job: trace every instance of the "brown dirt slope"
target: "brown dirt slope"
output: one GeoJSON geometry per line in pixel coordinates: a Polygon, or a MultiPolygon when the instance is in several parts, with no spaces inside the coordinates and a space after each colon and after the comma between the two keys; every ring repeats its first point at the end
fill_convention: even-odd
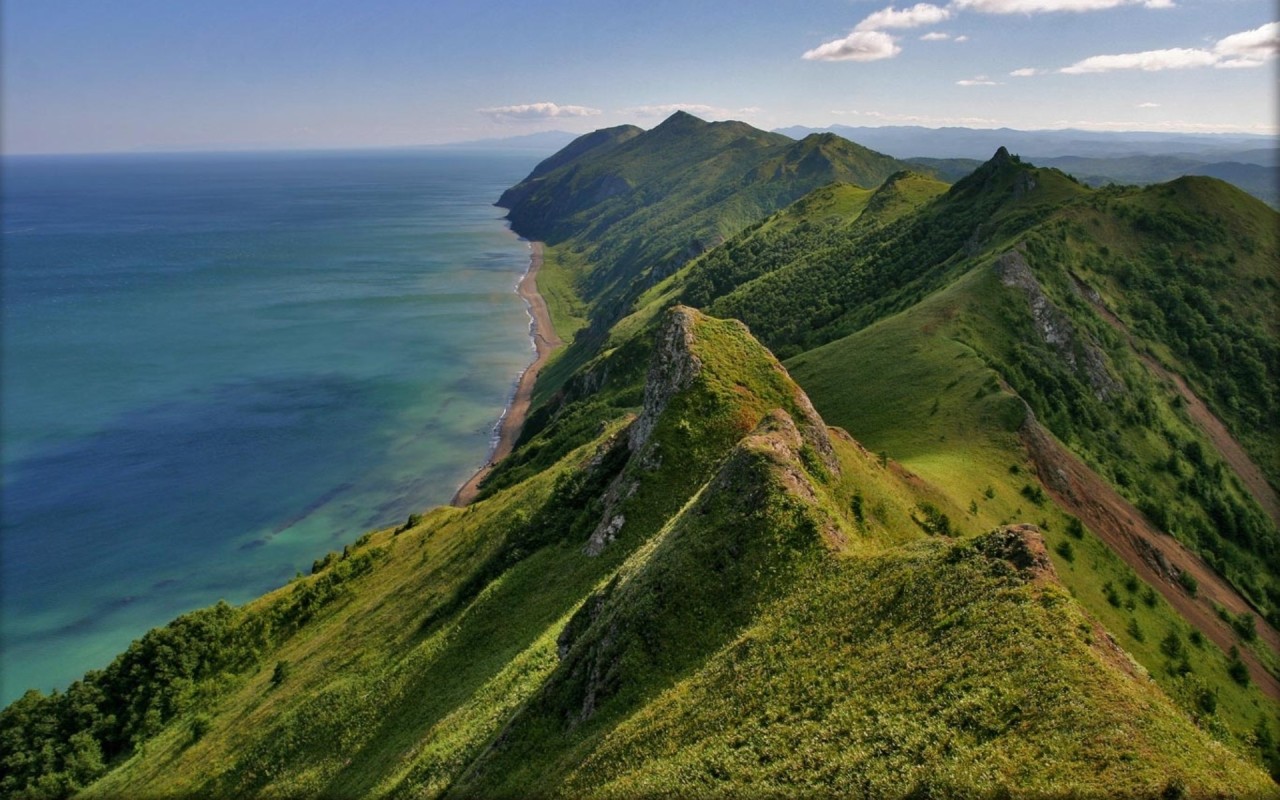
{"type": "MultiPolygon", "coordinates": [[[[1127,340],[1133,350],[1156,376],[1172,385],[1185,401],[1188,415],[1203,431],[1244,485],[1274,522],[1280,527],[1280,497],[1267,480],[1262,471],[1228,430],[1225,425],[1190,388],[1182,377],[1171,371],[1137,345],[1122,321],[1102,303],[1094,291],[1082,291],[1101,317],[1127,340]]],[[[1086,289],[1087,285],[1073,274],[1077,284],[1086,289]]]]}
{"type": "MultiPolygon", "coordinates": [[[[1157,529],[1135,508],[1029,415],[1020,433],[1042,484],[1062,507],[1076,516],[1114,550],[1144,581],[1155,588],[1187,620],[1224,651],[1238,642],[1234,630],[1216,614],[1215,603],[1237,614],[1257,611],[1197,555],[1157,529]],[[1197,597],[1191,597],[1176,579],[1183,570],[1191,574],[1198,583],[1197,597]]],[[[1280,680],[1268,672],[1250,649],[1241,647],[1240,652],[1254,682],[1269,697],[1280,700],[1280,680]]],[[[1259,617],[1258,636],[1270,647],[1280,651],[1280,634],[1259,617]]]]}

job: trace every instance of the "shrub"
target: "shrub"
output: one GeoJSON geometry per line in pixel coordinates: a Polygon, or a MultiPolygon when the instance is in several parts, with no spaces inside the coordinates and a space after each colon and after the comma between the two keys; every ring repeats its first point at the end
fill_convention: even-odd
{"type": "Polygon", "coordinates": [[[1078,540],[1083,538],[1084,534],[1084,527],[1080,520],[1073,516],[1068,518],[1066,532],[1072,537],[1078,540]]]}
{"type": "Polygon", "coordinates": [[[289,677],[291,673],[291,664],[287,661],[281,660],[276,663],[271,680],[271,686],[277,687],[284,683],[289,677]]]}
{"type": "Polygon", "coordinates": [[[934,535],[950,536],[953,532],[949,518],[931,503],[924,501],[917,505],[916,509],[924,519],[917,519],[913,514],[913,519],[920,525],[925,532],[934,535]]]}
{"type": "Polygon", "coordinates": [[[1139,642],[1145,642],[1145,635],[1139,626],[1136,618],[1130,618],[1126,631],[1133,639],[1139,642]]]}
{"type": "Polygon", "coordinates": [[[1191,597],[1196,597],[1198,593],[1198,580],[1188,572],[1184,570],[1179,572],[1178,578],[1178,582],[1191,597]]]}
{"type": "Polygon", "coordinates": [[[423,520],[423,514],[414,513],[409,515],[405,523],[394,531],[395,535],[405,532],[421,524],[423,520]]]}
{"type": "Polygon", "coordinates": [[[1063,540],[1055,548],[1056,552],[1065,560],[1068,562],[1074,562],[1074,553],[1072,545],[1069,541],[1063,540]]]}
{"type": "Polygon", "coordinates": [[[1232,616],[1230,623],[1233,629],[1246,641],[1254,641],[1257,637],[1256,619],[1250,612],[1243,612],[1238,615],[1232,616]]]}
{"type": "Polygon", "coordinates": [[[1157,601],[1157,595],[1155,591],[1152,587],[1148,586],[1143,589],[1141,596],[1142,601],[1148,608],[1154,608],[1157,601]]]}
{"type": "Polygon", "coordinates": [[[1235,682],[1241,686],[1248,686],[1250,679],[1249,673],[1247,667],[1240,657],[1239,651],[1237,647],[1233,646],[1230,651],[1227,669],[1228,674],[1235,682]]]}

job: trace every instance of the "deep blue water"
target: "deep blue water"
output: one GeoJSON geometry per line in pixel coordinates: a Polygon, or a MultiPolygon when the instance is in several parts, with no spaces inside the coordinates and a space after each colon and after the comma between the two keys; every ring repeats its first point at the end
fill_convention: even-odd
{"type": "Polygon", "coordinates": [[[538,157],[525,153],[381,152],[5,158],[3,165],[0,370],[0,502],[0,702],[7,703],[27,689],[63,687],[87,669],[101,667],[146,629],[219,599],[240,603],[286,581],[326,551],[425,507],[444,503],[486,456],[492,429],[532,352],[526,311],[513,289],[528,263],[528,247],[507,229],[492,201],[531,169],[538,157]]]}

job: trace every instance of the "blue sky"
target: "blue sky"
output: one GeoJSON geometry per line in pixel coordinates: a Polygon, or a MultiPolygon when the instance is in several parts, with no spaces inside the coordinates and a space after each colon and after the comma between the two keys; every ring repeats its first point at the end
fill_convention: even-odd
{"type": "Polygon", "coordinates": [[[1277,9],[1272,0],[969,0],[897,4],[848,0],[490,0],[307,0],[112,0],[5,0],[3,6],[3,149],[10,153],[413,145],[515,135],[553,129],[581,131],[628,122],[650,127],[679,106],[706,118],[739,118],[761,127],[902,124],[1268,133],[1277,129],[1277,9]]]}

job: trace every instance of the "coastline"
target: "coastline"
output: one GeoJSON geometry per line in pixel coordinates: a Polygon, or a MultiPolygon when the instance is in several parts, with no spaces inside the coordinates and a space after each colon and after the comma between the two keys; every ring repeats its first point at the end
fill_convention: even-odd
{"type": "Polygon", "coordinates": [[[514,395],[499,421],[497,441],[485,464],[472,475],[457,491],[449,503],[456,507],[466,507],[476,498],[481,481],[492,471],[493,467],[510,453],[519,435],[529,411],[534,386],[537,376],[554,351],[563,345],[562,340],[556,335],[545,300],[537,290],[536,279],[543,262],[543,242],[530,242],[531,249],[529,266],[517,287],[517,293],[526,303],[530,318],[530,336],[535,346],[535,357],[520,375],[514,395]]]}

